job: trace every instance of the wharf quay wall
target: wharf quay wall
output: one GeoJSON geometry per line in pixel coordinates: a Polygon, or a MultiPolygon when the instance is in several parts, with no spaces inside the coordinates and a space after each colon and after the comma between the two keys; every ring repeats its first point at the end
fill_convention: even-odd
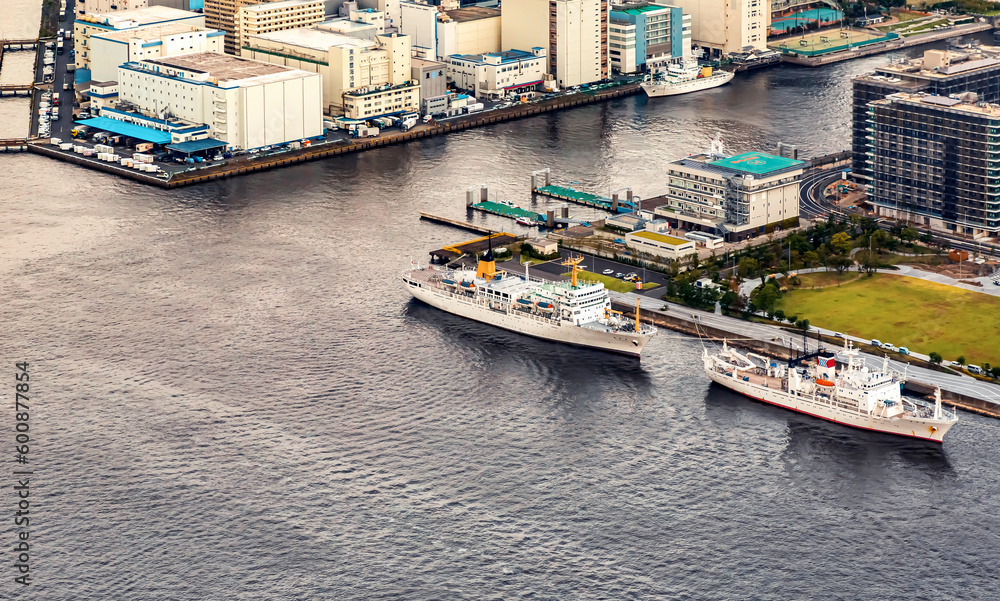
{"type": "Polygon", "coordinates": [[[581,106],[637,94],[641,91],[639,84],[626,84],[595,93],[580,93],[548,100],[540,103],[528,103],[500,110],[474,114],[402,133],[385,135],[378,138],[359,140],[345,144],[321,144],[247,161],[234,161],[224,165],[176,174],[168,179],[153,177],[136,172],[114,168],[95,160],[55,150],[42,143],[31,143],[29,151],[136,180],[142,183],[170,189],[199,184],[230,177],[246,175],[262,171],[330,157],[363,151],[449,133],[533,116],[549,112],[581,106]]]}
{"type": "MultiPolygon", "coordinates": [[[[657,326],[698,337],[719,341],[726,339],[730,345],[785,360],[793,358],[792,351],[781,343],[756,339],[749,339],[743,335],[698,323],[691,317],[646,309],[641,309],[641,319],[657,326]]],[[[942,400],[948,404],[961,409],[1000,419],[1000,405],[942,388],[942,400]]],[[[927,396],[932,396],[937,387],[908,378],[904,387],[913,392],[927,396]]],[[[635,305],[612,300],[613,309],[622,311],[626,317],[635,318],[635,305]]]]}
{"type": "Polygon", "coordinates": [[[843,61],[892,51],[970,34],[991,30],[995,27],[991,21],[986,23],[974,23],[956,26],[947,30],[915,35],[869,46],[834,52],[829,54],[814,57],[783,55],[781,62],[810,67],[817,67],[843,61]]]}

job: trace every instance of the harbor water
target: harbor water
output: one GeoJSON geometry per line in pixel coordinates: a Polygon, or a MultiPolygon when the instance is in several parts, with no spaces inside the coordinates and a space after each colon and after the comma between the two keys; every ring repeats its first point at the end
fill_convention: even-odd
{"type": "MultiPolygon", "coordinates": [[[[172,600],[569,599],[991,599],[1000,586],[993,564],[1000,546],[995,507],[1000,494],[1000,422],[965,413],[940,447],[848,429],[758,404],[711,385],[701,370],[699,342],[665,331],[647,345],[642,362],[538,341],[463,320],[409,299],[399,272],[431,250],[473,235],[417,220],[418,211],[465,217],[465,187],[485,183],[502,198],[542,210],[549,201],[529,202],[530,171],[551,166],[554,179],[603,195],[625,185],[645,197],[663,192],[665,161],[705,149],[717,133],[732,152],[795,144],[807,156],[843,150],[848,145],[849,76],[886,61],[883,56],[814,70],[781,68],[738,76],[729,86],[694,95],[652,100],[639,96],[270,172],[167,192],[25,153],[0,158],[5,194],[0,206],[0,357],[6,367],[4,437],[13,437],[14,361],[28,361],[31,378],[31,588],[16,589],[8,566],[0,598],[172,600]]],[[[477,213],[470,218],[498,229],[525,231],[508,219],[477,213]]],[[[2,530],[6,546],[16,531],[9,520],[2,530]]],[[[15,469],[9,447],[3,471],[15,469]]]]}

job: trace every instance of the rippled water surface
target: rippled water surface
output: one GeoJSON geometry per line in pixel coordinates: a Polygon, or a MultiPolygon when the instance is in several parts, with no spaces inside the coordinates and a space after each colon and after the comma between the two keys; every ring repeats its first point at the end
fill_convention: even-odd
{"type": "MultiPolygon", "coordinates": [[[[529,339],[450,316],[410,299],[397,277],[410,258],[470,235],[417,220],[420,209],[462,217],[465,187],[485,182],[504,197],[526,203],[530,170],[552,166],[555,178],[599,191],[630,184],[642,196],[662,192],[663,161],[702,148],[720,131],[733,151],[796,142],[807,156],[845,148],[848,87],[842,77],[882,61],[858,62],[821,71],[782,69],[752,75],[714,92],[659,103],[639,97],[179,191],[163,192],[30,155],[0,158],[4,194],[0,206],[0,355],[9,373],[5,406],[9,405],[14,360],[31,361],[32,417],[34,599],[254,599],[995,599],[1000,586],[994,566],[1000,547],[996,515],[1000,422],[965,413],[941,448],[852,431],[755,403],[710,385],[700,371],[698,342],[665,331],[648,345],[641,362],[529,339]]],[[[11,591],[9,567],[0,591],[11,591]]]]}

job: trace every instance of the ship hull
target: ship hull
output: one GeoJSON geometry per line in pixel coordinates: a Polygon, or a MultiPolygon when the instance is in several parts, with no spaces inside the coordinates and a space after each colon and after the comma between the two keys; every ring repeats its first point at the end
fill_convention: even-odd
{"type": "Polygon", "coordinates": [[[917,420],[904,417],[884,419],[849,411],[841,408],[814,401],[807,397],[791,395],[787,392],[750,383],[706,368],[707,375],[719,385],[755,400],[828,421],[855,428],[941,443],[943,438],[954,422],[937,421],[930,425],[926,420],[917,420]]]}
{"type": "Polygon", "coordinates": [[[701,78],[681,83],[673,84],[657,83],[647,82],[640,84],[643,91],[650,97],[657,97],[677,95],[699,91],[714,88],[725,84],[732,80],[735,74],[731,72],[722,71],[720,74],[705,78],[701,78]]]}
{"type": "Polygon", "coordinates": [[[450,295],[443,294],[430,287],[416,286],[408,282],[407,288],[413,297],[441,310],[510,331],[546,340],[636,357],[640,357],[643,348],[650,336],[630,334],[623,332],[604,332],[564,322],[551,323],[547,320],[538,320],[512,312],[495,310],[473,301],[450,295]]]}

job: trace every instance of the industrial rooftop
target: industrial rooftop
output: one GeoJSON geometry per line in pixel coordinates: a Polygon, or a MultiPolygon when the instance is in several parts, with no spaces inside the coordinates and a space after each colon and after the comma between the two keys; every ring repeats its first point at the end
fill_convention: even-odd
{"type": "Polygon", "coordinates": [[[206,31],[213,32],[218,31],[221,36],[224,32],[209,28],[195,26],[182,22],[171,22],[162,25],[147,27],[140,29],[130,29],[114,31],[109,31],[108,33],[94,34],[94,37],[99,37],[105,39],[127,42],[132,39],[140,39],[145,40],[154,39],[158,39],[164,36],[168,36],[190,32],[199,32],[206,31]]]}
{"type": "Polygon", "coordinates": [[[372,48],[377,45],[374,41],[352,37],[332,31],[311,27],[299,27],[301,28],[290,29],[251,36],[251,40],[256,38],[323,51],[328,51],[330,47],[343,46],[353,46],[359,48],[372,48]]]}
{"type": "Polygon", "coordinates": [[[234,83],[257,78],[268,77],[277,80],[299,76],[306,72],[283,66],[260,62],[224,54],[209,52],[200,52],[164,58],[142,60],[138,63],[154,65],[187,71],[192,73],[207,74],[217,79],[220,83],[234,83]]]}
{"type": "Polygon", "coordinates": [[[968,99],[920,93],[915,94],[901,93],[896,93],[870,104],[888,105],[893,101],[899,101],[931,105],[939,108],[1000,118],[1000,105],[977,102],[974,94],[970,94],[968,99]]]}
{"type": "Polygon", "coordinates": [[[242,9],[249,12],[263,12],[282,9],[290,7],[310,4],[314,4],[316,0],[283,0],[276,2],[268,2],[247,6],[243,6],[242,9]]]}
{"type": "Polygon", "coordinates": [[[448,10],[443,12],[451,19],[458,22],[465,22],[501,16],[501,11],[496,9],[472,6],[463,8],[448,10]]]}
{"type": "Polygon", "coordinates": [[[150,6],[142,8],[92,15],[80,15],[76,20],[80,22],[109,26],[117,29],[134,27],[191,18],[205,18],[202,14],[164,6],[150,6]]]}

